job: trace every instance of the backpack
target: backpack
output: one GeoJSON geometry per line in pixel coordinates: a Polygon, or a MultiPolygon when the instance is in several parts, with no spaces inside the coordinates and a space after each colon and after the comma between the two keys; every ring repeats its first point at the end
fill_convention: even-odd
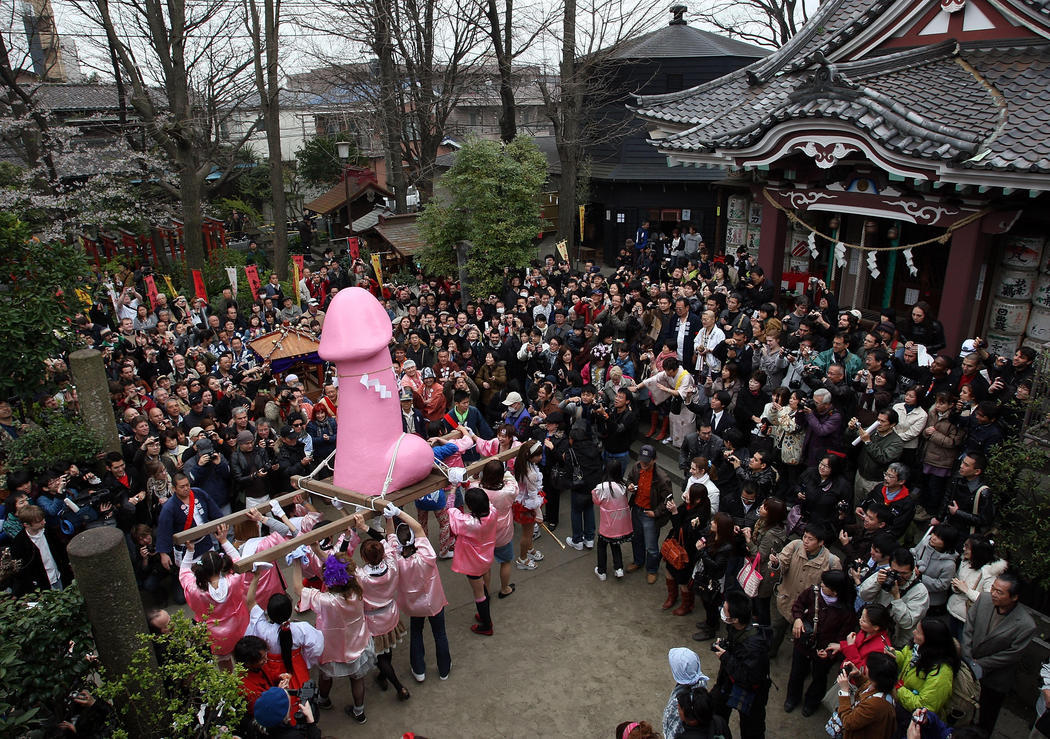
{"type": "Polygon", "coordinates": [[[945,721],[948,725],[955,727],[965,726],[972,723],[977,712],[980,696],[980,685],[972,668],[968,661],[964,660],[960,662],[960,668],[954,676],[953,681],[952,693],[944,709],[945,721]]]}

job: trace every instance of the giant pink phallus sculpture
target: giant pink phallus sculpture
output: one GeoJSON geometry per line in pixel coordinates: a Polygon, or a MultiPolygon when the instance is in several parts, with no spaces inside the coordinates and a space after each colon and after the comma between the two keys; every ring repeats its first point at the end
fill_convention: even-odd
{"type": "Polygon", "coordinates": [[[338,430],[334,477],[334,485],[367,495],[381,495],[422,481],[433,469],[433,453],[427,441],[416,435],[403,433],[398,391],[388,347],[392,334],[391,321],[379,301],[363,288],[351,287],[338,292],[327,311],[318,352],[322,358],[336,364],[338,380],[338,430]]]}

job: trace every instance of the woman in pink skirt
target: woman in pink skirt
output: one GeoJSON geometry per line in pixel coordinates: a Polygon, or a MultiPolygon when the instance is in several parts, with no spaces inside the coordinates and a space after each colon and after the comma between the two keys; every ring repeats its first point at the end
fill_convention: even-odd
{"type": "MultiPolygon", "coordinates": [[[[398,585],[397,548],[389,543],[367,538],[360,544],[360,552],[363,563],[359,580],[363,593],[365,618],[374,641],[379,671],[378,684],[383,691],[391,684],[395,687],[400,701],[410,699],[410,692],[398,679],[392,664],[392,650],[404,637],[407,631],[401,621],[396,598],[398,585]]],[[[401,512],[390,503],[382,515],[389,518],[401,512]]],[[[359,531],[364,532],[368,530],[363,518],[359,517],[356,524],[359,531]]]]}
{"type": "MultiPolygon", "coordinates": [[[[357,568],[351,556],[343,552],[324,555],[323,579],[327,592],[303,586],[302,562],[297,558],[293,563],[292,587],[293,595],[299,595],[299,610],[312,610],[316,615],[316,626],[324,636],[324,649],[320,658],[319,696],[318,705],[323,709],[331,706],[330,692],[335,678],[347,677],[350,681],[353,705],[344,707],[345,713],[362,725],[366,721],[364,701],[364,677],[376,664],[375,646],[364,614],[364,598],[357,568]]],[[[324,553],[315,545],[314,553],[319,557],[324,553]]]]}
{"type": "Polygon", "coordinates": [[[198,622],[205,622],[211,641],[212,653],[221,668],[232,671],[233,665],[232,653],[235,645],[245,634],[250,618],[246,599],[251,573],[238,574],[233,571],[233,564],[241,557],[228,539],[229,527],[225,524],[218,527],[215,532],[224,552],[208,551],[195,563],[192,558],[193,542],[186,542],[187,552],[180,565],[179,580],[183,588],[187,604],[198,622]]]}
{"type": "Polygon", "coordinates": [[[598,542],[596,549],[597,563],[594,571],[599,580],[606,581],[606,546],[611,547],[614,573],[617,578],[622,578],[624,574],[620,544],[631,539],[633,532],[632,518],[625,487],[622,481],[622,465],[617,459],[607,461],[605,480],[592,490],[592,499],[599,508],[598,542]]]}
{"type": "Polygon", "coordinates": [[[466,511],[450,509],[450,522],[453,532],[458,538],[451,569],[456,572],[467,576],[474,596],[478,619],[478,623],[472,625],[471,630],[478,635],[493,635],[493,629],[487,584],[490,576],[490,569],[494,556],[495,539],[499,513],[490,507],[488,496],[482,489],[474,487],[467,490],[464,497],[466,511]]]}

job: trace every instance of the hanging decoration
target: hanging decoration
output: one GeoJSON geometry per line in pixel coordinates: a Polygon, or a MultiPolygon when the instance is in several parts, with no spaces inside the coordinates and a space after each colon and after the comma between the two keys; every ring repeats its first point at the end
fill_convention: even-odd
{"type": "Polygon", "coordinates": [[[877,259],[877,254],[873,251],[869,251],[867,258],[867,264],[871,279],[877,279],[881,274],[878,268],[877,259]]]}
{"type": "Polygon", "coordinates": [[[807,243],[810,254],[813,259],[817,259],[819,257],[819,253],[816,244],[816,235],[814,232],[810,231],[807,239],[807,243]]]}
{"type": "MultiPolygon", "coordinates": [[[[900,251],[936,243],[947,244],[953,232],[993,212],[994,207],[987,207],[977,212],[972,213],[960,219],[945,229],[944,233],[938,236],[910,244],[894,246],[867,246],[863,244],[844,244],[850,248],[876,252],[881,251],[900,251]]],[[[793,210],[782,205],[773,197],[767,189],[763,189],[763,195],[770,204],[785,214],[789,221],[799,225],[816,235],[829,241],[835,241],[834,237],[827,235],[804,221],[793,210]]]]}
{"type": "Polygon", "coordinates": [[[913,277],[917,276],[918,272],[913,262],[913,257],[912,250],[909,248],[903,251],[903,255],[906,263],[907,268],[911,276],[913,277]]]}
{"type": "Polygon", "coordinates": [[[835,260],[837,267],[841,268],[846,265],[846,259],[845,255],[846,251],[846,246],[841,242],[835,243],[834,252],[835,260]]]}

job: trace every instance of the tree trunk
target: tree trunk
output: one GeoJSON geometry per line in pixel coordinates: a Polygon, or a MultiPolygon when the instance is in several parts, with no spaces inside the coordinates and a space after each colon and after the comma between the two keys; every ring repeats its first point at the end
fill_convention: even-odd
{"type": "Polygon", "coordinates": [[[500,80],[500,99],[501,103],[500,122],[501,139],[508,143],[516,137],[516,116],[512,72],[512,26],[513,0],[505,0],[505,15],[504,22],[501,26],[495,0],[488,0],[486,14],[489,22],[488,31],[496,57],[500,80]]]}
{"type": "Polygon", "coordinates": [[[287,210],[283,176],[283,155],[281,149],[278,54],[279,9],[275,7],[275,0],[264,0],[264,24],[260,34],[258,26],[258,15],[254,0],[251,4],[253,35],[256,45],[264,47],[265,57],[265,71],[262,67],[261,55],[257,54],[256,69],[256,86],[258,90],[266,131],[274,224],[273,241],[275,271],[280,279],[288,279],[288,249],[287,210]]]}
{"type": "Polygon", "coordinates": [[[177,150],[177,161],[180,181],[179,194],[183,224],[183,244],[186,260],[187,278],[191,278],[190,270],[204,268],[206,262],[203,243],[201,202],[204,195],[202,183],[202,178],[198,175],[196,158],[192,149],[187,145],[180,145],[177,150]]]}
{"type": "Polygon", "coordinates": [[[580,93],[577,77],[575,54],[576,38],[576,0],[565,0],[563,23],[562,56],[560,68],[561,101],[560,120],[560,139],[557,144],[561,169],[559,192],[558,237],[567,240],[570,259],[576,254],[574,237],[577,205],[577,185],[580,141],[579,137],[580,93]]]}
{"type": "MultiPolygon", "coordinates": [[[[376,16],[376,38],[375,47],[379,61],[380,90],[383,125],[383,139],[387,173],[387,185],[395,193],[395,212],[404,214],[407,210],[407,200],[401,140],[402,111],[398,102],[398,77],[394,54],[391,25],[391,11],[388,0],[375,0],[376,16]]],[[[347,217],[349,222],[349,203],[347,203],[347,217]]]]}

